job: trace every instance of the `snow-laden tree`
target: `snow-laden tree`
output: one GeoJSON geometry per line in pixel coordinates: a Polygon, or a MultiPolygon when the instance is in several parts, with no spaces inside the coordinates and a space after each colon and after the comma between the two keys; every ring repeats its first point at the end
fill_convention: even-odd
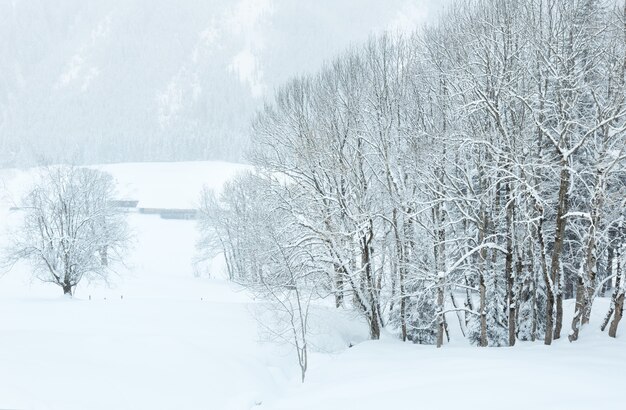
{"type": "Polygon", "coordinates": [[[112,204],[115,188],[114,181],[110,175],[99,170],[70,166],[55,166],[42,169],[29,193],[24,197],[22,206],[23,220],[12,236],[8,256],[10,261],[26,260],[31,264],[34,276],[43,281],[56,284],[61,287],[65,295],[72,295],[76,286],[84,279],[91,280],[101,279],[106,281],[112,268],[111,262],[121,260],[128,243],[129,235],[124,214],[112,204]]]}
{"type": "MultiPolygon", "coordinates": [[[[254,121],[251,159],[263,181],[283,177],[294,196],[274,189],[265,192],[267,206],[287,210],[294,222],[292,241],[318,244],[310,271],[334,297],[337,308],[354,309],[368,325],[371,339],[378,339],[384,326],[404,340],[443,345],[451,321],[458,322],[463,334],[479,346],[514,345],[517,340],[541,340],[548,345],[562,334],[565,298],[577,298],[570,340],[576,340],[581,326],[588,323],[595,296],[615,286],[606,325],[619,323],[623,302],[623,200],[626,189],[626,54],[625,3],[620,0],[577,0],[485,1],[455,2],[440,21],[407,37],[383,35],[350,49],[313,74],[295,78],[277,90],[274,100],[267,103],[254,121]]],[[[257,217],[229,205],[215,223],[224,238],[236,230],[238,243],[268,241],[270,230],[250,221],[257,217]]],[[[225,246],[225,254],[241,275],[253,275],[259,254],[225,246]]],[[[232,194],[246,191],[240,181],[232,181],[232,194]]]]}

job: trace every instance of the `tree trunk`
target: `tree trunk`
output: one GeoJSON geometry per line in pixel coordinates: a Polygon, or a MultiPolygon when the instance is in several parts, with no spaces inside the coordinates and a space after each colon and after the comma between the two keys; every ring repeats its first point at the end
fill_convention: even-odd
{"type": "Polygon", "coordinates": [[[587,257],[585,263],[585,267],[587,278],[585,293],[585,302],[582,319],[582,324],[587,324],[590,320],[591,311],[595,294],[595,287],[597,275],[597,242],[596,238],[597,234],[597,228],[601,222],[601,209],[603,205],[604,176],[600,173],[594,195],[591,216],[591,225],[589,235],[589,240],[587,250],[587,257]]]}
{"type": "Polygon", "coordinates": [[[368,231],[362,238],[361,261],[365,276],[365,286],[367,287],[366,292],[368,300],[368,319],[370,326],[370,337],[372,340],[376,340],[380,338],[380,320],[377,299],[376,285],[373,274],[370,243],[373,237],[373,231],[370,224],[368,231]]]}
{"type": "Polygon", "coordinates": [[[556,309],[555,316],[554,335],[554,339],[559,339],[561,334],[563,318],[563,297],[562,292],[559,285],[556,294],[556,309]]]}
{"type": "MultiPolygon", "coordinates": [[[[615,246],[614,242],[616,234],[616,229],[609,229],[608,235],[608,239],[609,245],[607,249],[607,258],[606,273],[605,277],[613,276],[613,267],[615,259],[615,246]]],[[[607,280],[604,284],[602,288],[601,295],[604,296],[611,290],[611,280],[607,280]]]]}
{"type": "Polygon", "coordinates": [[[576,298],[576,312],[573,319],[572,326],[572,331],[569,337],[570,342],[577,340],[581,326],[589,323],[592,305],[595,294],[595,286],[597,274],[597,251],[596,230],[600,223],[601,215],[600,210],[603,203],[604,177],[601,171],[599,173],[594,192],[592,202],[590,218],[590,224],[587,241],[586,257],[581,271],[578,276],[578,284],[576,298]]]}
{"type": "Polygon", "coordinates": [[[101,264],[104,266],[108,266],[108,247],[109,246],[105,245],[100,249],[101,264]]]}
{"type": "Polygon", "coordinates": [[[445,216],[444,210],[442,210],[442,204],[438,203],[433,208],[433,221],[436,228],[436,243],[434,249],[434,253],[437,272],[437,280],[438,284],[437,289],[437,347],[441,347],[443,343],[444,332],[446,331],[446,326],[444,314],[445,307],[444,306],[445,299],[444,295],[445,277],[446,271],[445,248],[446,233],[444,228],[445,216]]]}
{"type": "Polygon", "coordinates": [[[486,306],[486,288],[483,274],[480,274],[479,282],[480,281],[479,287],[480,293],[480,337],[479,346],[484,347],[488,346],[487,335],[487,329],[486,306]]]}
{"type": "Polygon", "coordinates": [[[443,271],[438,274],[437,302],[437,346],[438,348],[442,347],[445,328],[444,307],[444,285],[445,277],[443,271]]]}
{"type": "Polygon", "coordinates": [[[402,340],[405,341],[407,340],[407,335],[406,312],[406,299],[402,275],[401,280],[400,290],[401,294],[400,309],[401,324],[402,340]]]}
{"type": "Polygon", "coordinates": [[[532,315],[531,338],[531,342],[535,342],[537,335],[538,312],[537,299],[537,283],[536,276],[533,270],[532,287],[532,315]]]}
{"type": "MultiPolygon", "coordinates": [[[[484,273],[484,268],[486,257],[486,253],[484,249],[482,249],[479,254],[480,259],[479,264],[479,292],[480,302],[479,300],[480,308],[480,337],[479,346],[484,347],[488,346],[487,331],[486,293],[486,287],[484,273]]],[[[479,234],[479,243],[484,242],[484,232],[487,226],[487,217],[485,212],[483,209],[482,214],[483,225],[480,229],[479,234]]]]}
{"type": "Polygon", "coordinates": [[[409,275],[409,267],[415,252],[416,246],[414,236],[414,231],[415,217],[412,215],[413,211],[412,207],[407,207],[405,210],[405,215],[410,215],[404,220],[403,233],[404,242],[403,263],[406,264],[402,267],[400,279],[401,297],[402,297],[401,304],[401,309],[403,329],[403,336],[406,340],[407,329],[406,318],[407,314],[406,312],[409,299],[407,295],[407,278],[409,275]]]}
{"type": "Polygon", "coordinates": [[[615,289],[614,290],[611,297],[611,302],[609,310],[601,326],[601,330],[604,331],[611,320],[612,316],[615,311],[616,303],[619,298],[621,290],[620,286],[621,284],[621,278],[619,274],[616,279],[615,289]]]}
{"type": "MultiPolygon", "coordinates": [[[[612,307],[614,311],[614,315],[609,330],[609,336],[616,337],[617,329],[623,314],[624,300],[626,292],[626,283],[624,283],[623,271],[624,267],[621,263],[622,254],[626,249],[626,245],[616,248],[616,261],[615,265],[616,285],[612,300],[612,307]]],[[[607,316],[607,322],[609,317],[607,316]]]]}
{"type": "Polygon", "coordinates": [[[614,316],[609,329],[609,336],[615,338],[616,336],[618,326],[622,318],[625,295],[623,291],[616,300],[614,316]]]}
{"type": "Polygon", "coordinates": [[[563,287],[564,291],[564,298],[566,299],[570,299],[574,297],[575,295],[575,290],[574,281],[569,279],[572,279],[570,278],[569,278],[564,281],[563,287]]]}
{"type": "Polygon", "coordinates": [[[584,313],[585,307],[585,288],[584,283],[581,272],[577,277],[576,298],[575,310],[575,314],[572,321],[572,331],[568,338],[570,342],[576,341],[578,339],[581,322],[584,313]]]}
{"type": "Polygon", "coordinates": [[[372,312],[371,312],[369,324],[370,324],[370,339],[373,340],[378,340],[380,337],[380,319],[379,321],[378,313],[375,307],[376,306],[371,306],[372,312]]]}
{"type": "Polygon", "coordinates": [[[545,248],[545,241],[543,235],[543,209],[539,209],[541,215],[537,225],[537,236],[540,248],[540,260],[542,273],[546,288],[546,327],[544,339],[544,343],[551,346],[553,333],[554,303],[554,286],[548,271],[547,266],[545,248]]]}
{"type": "Polygon", "coordinates": [[[556,314],[554,328],[554,339],[559,339],[561,334],[563,314],[563,296],[561,286],[561,261],[567,220],[563,217],[568,213],[568,193],[570,182],[570,172],[568,167],[568,163],[564,161],[561,166],[560,182],[558,198],[558,206],[556,216],[556,227],[553,251],[551,265],[551,277],[554,288],[554,296],[556,300],[556,314]]]}
{"type": "Polygon", "coordinates": [[[335,262],[334,266],[335,278],[334,282],[335,304],[336,308],[342,307],[343,303],[344,296],[343,289],[343,279],[345,272],[343,265],[335,262]]]}
{"type": "Polygon", "coordinates": [[[71,284],[65,283],[62,286],[64,294],[65,295],[73,296],[72,295],[72,290],[73,286],[71,284]]]}
{"type": "Polygon", "coordinates": [[[509,346],[514,346],[516,337],[516,300],[514,290],[515,275],[513,271],[513,240],[512,226],[513,216],[513,201],[510,200],[510,183],[506,183],[506,198],[507,202],[506,215],[506,247],[505,274],[507,281],[508,327],[509,346]]]}
{"type": "MultiPolygon", "coordinates": [[[[395,207],[392,212],[392,219],[394,226],[393,228],[395,236],[398,274],[399,278],[400,306],[401,335],[403,341],[407,341],[406,307],[405,274],[406,264],[405,255],[406,255],[400,233],[400,230],[398,225],[397,210],[395,207]]],[[[395,272],[391,273],[395,275],[395,272]]]]}

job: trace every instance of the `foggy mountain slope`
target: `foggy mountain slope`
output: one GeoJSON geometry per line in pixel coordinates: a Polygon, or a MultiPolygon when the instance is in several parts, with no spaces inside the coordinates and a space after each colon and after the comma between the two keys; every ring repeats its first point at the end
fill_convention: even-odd
{"type": "Polygon", "coordinates": [[[304,2],[289,0],[132,0],[86,1],[0,0],[0,165],[17,165],[45,161],[102,162],[138,160],[187,160],[208,158],[239,159],[251,117],[264,96],[292,75],[316,69],[325,60],[352,43],[364,40],[373,32],[389,29],[407,30],[428,16],[428,0],[417,4],[408,0],[374,1],[331,1],[304,2]]]}

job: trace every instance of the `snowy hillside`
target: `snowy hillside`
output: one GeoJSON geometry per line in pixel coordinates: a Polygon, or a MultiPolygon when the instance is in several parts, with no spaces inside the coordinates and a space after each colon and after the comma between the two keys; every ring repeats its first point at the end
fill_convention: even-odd
{"type": "Polygon", "coordinates": [[[99,1],[65,0],[52,2],[37,0],[3,1],[0,5],[0,164],[57,160],[99,162],[150,160],[240,159],[252,114],[265,96],[291,76],[314,69],[346,46],[386,29],[407,31],[427,18],[429,11],[439,9],[440,1],[395,0],[382,2],[371,0],[364,1],[221,0],[115,0],[99,1]]]}
{"type": "MultiPolygon", "coordinates": [[[[135,232],[134,246],[126,266],[108,284],[80,284],[73,299],[62,298],[58,287],[30,280],[28,265],[20,265],[0,278],[0,408],[31,409],[190,409],[244,410],[251,409],[449,409],[500,409],[501,399],[507,400],[509,409],[621,409],[626,402],[624,368],[626,364],[626,337],[610,338],[596,330],[607,305],[604,299],[594,306],[592,322],[579,342],[572,344],[560,339],[553,347],[521,342],[514,348],[478,349],[459,336],[454,315],[450,314],[452,342],[441,349],[399,342],[393,335],[383,334],[381,341],[367,341],[367,326],[349,313],[320,306],[314,307],[325,315],[312,315],[313,354],[308,381],[302,386],[290,347],[266,341],[255,319],[259,302],[237,286],[225,280],[218,260],[200,278],[193,275],[196,233],[195,221],[164,220],[155,215],[129,214],[130,223],[135,232]],[[509,383],[511,379],[524,381],[523,395],[509,383]]],[[[122,193],[149,206],[190,206],[204,183],[218,189],[224,180],[245,168],[237,164],[209,163],[159,163],[110,165],[102,167],[116,176],[122,193]]],[[[2,171],[3,186],[15,192],[28,187],[29,171],[2,171]]],[[[5,228],[16,216],[6,198],[18,195],[13,192],[0,201],[0,243],[6,243],[5,228]]],[[[571,301],[566,301],[566,312],[572,313],[571,301]]]]}

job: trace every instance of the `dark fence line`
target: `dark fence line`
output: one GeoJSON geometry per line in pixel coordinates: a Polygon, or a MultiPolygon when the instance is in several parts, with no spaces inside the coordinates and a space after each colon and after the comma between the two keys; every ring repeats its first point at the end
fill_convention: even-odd
{"type": "Polygon", "coordinates": [[[109,202],[110,205],[121,208],[136,208],[139,202],[138,200],[113,200],[109,202]]]}
{"type": "Polygon", "coordinates": [[[139,213],[144,214],[158,214],[163,219],[193,220],[198,218],[198,210],[194,209],[187,209],[165,208],[138,208],[139,213]]]}

